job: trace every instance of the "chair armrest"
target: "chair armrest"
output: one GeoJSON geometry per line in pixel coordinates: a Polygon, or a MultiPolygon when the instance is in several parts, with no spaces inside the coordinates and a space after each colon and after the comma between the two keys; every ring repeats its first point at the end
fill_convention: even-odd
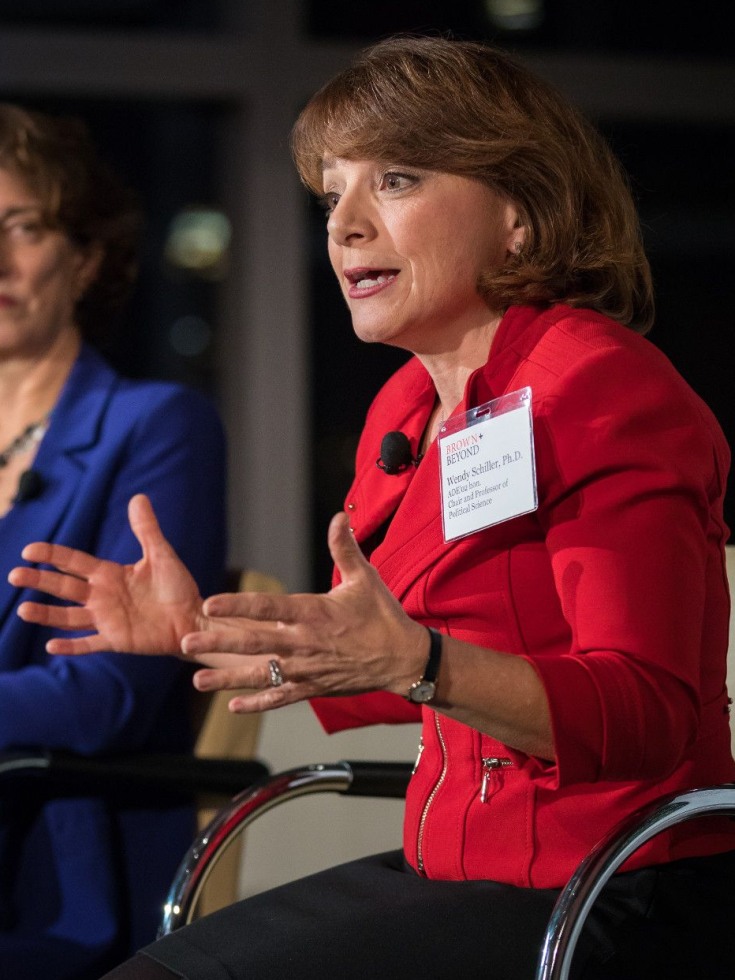
{"type": "Polygon", "coordinates": [[[402,762],[343,761],[337,765],[348,767],[351,777],[346,787],[341,791],[344,795],[404,799],[413,769],[413,763],[402,762]]]}
{"type": "Polygon", "coordinates": [[[220,811],[194,842],[182,861],[168,895],[158,936],[163,936],[190,922],[200,893],[218,857],[237,835],[256,819],[274,807],[292,799],[316,793],[334,792],[344,795],[402,798],[405,794],[413,767],[411,763],[339,761],[335,763],[315,764],[293,769],[265,778],[240,794],[220,811]]]}
{"type": "Polygon", "coordinates": [[[0,752],[0,795],[5,784],[14,784],[21,780],[32,781],[47,796],[100,795],[130,799],[139,795],[143,798],[173,796],[190,798],[204,794],[230,798],[269,773],[268,766],[257,760],[198,758],[188,754],[146,752],[87,757],[70,753],[40,749],[0,752]]]}
{"type": "Polygon", "coordinates": [[[724,815],[735,817],[735,783],[719,786],[702,788],[663,797],[630,815],[618,824],[582,861],[559,896],[552,912],[543,942],[536,980],[568,980],[572,959],[578,939],[593,903],[612,874],[643,844],[663,831],[675,825],[698,817],[724,815]]]}

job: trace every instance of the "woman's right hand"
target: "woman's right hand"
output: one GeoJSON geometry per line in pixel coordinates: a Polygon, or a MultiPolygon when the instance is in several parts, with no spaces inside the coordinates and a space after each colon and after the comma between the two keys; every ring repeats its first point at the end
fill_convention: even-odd
{"type": "Polygon", "coordinates": [[[120,565],[58,544],[32,543],[22,550],[24,560],[53,566],[56,571],[22,566],[14,568],[8,577],[11,584],[40,591],[75,604],[62,606],[33,602],[23,602],[17,612],[23,620],[68,631],[87,630],[92,634],[82,637],[51,639],[47,644],[47,652],[57,654],[83,654],[102,651],[112,651],[145,654],[180,654],[181,637],[191,632],[205,628],[201,597],[194,579],[163,536],[148,498],[140,493],[131,499],[128,510],[130,526],[142,548],[142,558],[133,565],[120,565]]]}

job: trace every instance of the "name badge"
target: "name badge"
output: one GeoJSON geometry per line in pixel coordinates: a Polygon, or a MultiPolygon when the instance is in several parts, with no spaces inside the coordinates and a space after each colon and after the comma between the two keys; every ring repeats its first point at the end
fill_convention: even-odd
{"type": "Polygon", "coordinates": [[[440,429],[438,441],[444,540],[448,542],[532,511],[538,507],[531,407],[531,387],[525,387],[481,405],[449,420],[440,429]]]}

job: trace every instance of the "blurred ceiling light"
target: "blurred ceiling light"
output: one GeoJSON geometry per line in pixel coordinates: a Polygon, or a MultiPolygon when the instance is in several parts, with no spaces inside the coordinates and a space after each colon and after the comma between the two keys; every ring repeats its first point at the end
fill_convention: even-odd
{"type": "Polygon", "coordinates": [[[170,224],[164,252],[166,261],[173,267],[206,280],[215,280],[222,279],[226,273],[228,255],[231,238],[231,225],[226,215],[218,210],[199,207],[189,207],[176,214],[170,224]]]}
{"type": "Polygon", "coordinates": [[[540,26],[544,18],[544,0],[485,0],[485,7],[488,18],[495,27],[507,31],[527,31],[532,30],[540,26]]]}

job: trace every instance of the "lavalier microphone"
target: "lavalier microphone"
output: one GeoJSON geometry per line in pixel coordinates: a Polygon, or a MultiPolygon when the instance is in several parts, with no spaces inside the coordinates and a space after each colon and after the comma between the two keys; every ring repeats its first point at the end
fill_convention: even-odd
{"type": "Polygon", "coordinates": [[[402,431],[392,431],[385,434],[381,442],[380,455],[375,464],[388,475],[396,475],[402,473],[411,466],[417,466],[422,456],[413,457],[408,437],[402,431]]]}
{"type": "Polygon", "coordinates": [[[17,503],[29,501],[38,497],[43,491],[45,487],[45,481],[39,472],[33,469],[28,469],[20,475],[17,491],[13,502],[17,503]]]}

